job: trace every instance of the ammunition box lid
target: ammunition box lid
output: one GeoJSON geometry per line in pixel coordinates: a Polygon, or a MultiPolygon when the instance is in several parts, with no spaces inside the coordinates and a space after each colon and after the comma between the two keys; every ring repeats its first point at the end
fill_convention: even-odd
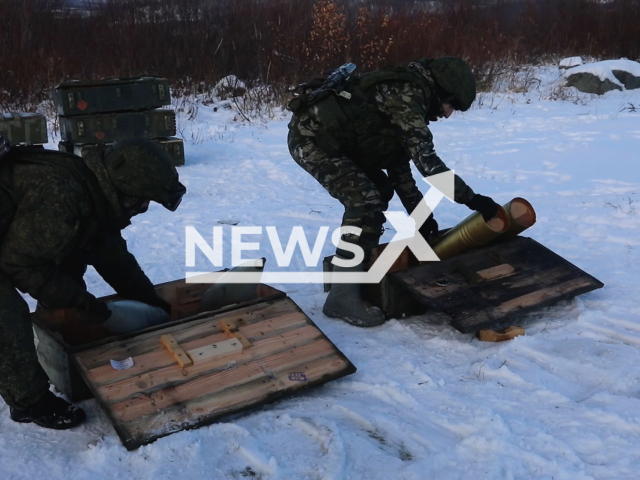
{"type": "Polygon", "coordinates": [[[59,84],[53,91],[53,99],[59,115],[70,116],[75,116],[117,112],[148,110],[167,105],[171,102],[169,81],[164,78],[144,76],[142,77],[85,81],[72,81],[59,84]]]}
{"type": "Polygon", "coordinates": [[[30,112],[6,112],[1,114],[2,118],[1,125],[5,121],[19,121],[22,119],[34,119],[36,118],[41,119],[45,119],[45,116],[42,114],[30,112]]]}
{"type": "Polygon", "coordinates": [[[141,76],[137,77],[117,78],[109,78],[97,80],[82,81],[78,80],[73,80],[61,83],[55,87],[55,90],[62,90],[83,87],[95,87],[119,85],[138,83],[147,83],[151,82],[162,83],[168,83],[168,79],[159,77],[149,76],[141,76]]]}
{"type": "MultiPolygon", "coordinates": [[[[283,292],[264,284],[257,284],[252,295],[239,303],[203,312],[201,306],[202,298],[212,285],[179,280],[155,286],[157,294],[171,304],[174,321],[113,337],[100,325],[80,326],[62,310],[42,311],[32,317],[42,341],[56,345],[56,351],[71,359],[98,402],[104,409],[126,448],[130,450],[180,430],[198,427],[264,404],[354,373],[356,368],[294,301],[283,292]],[[130,363],[126,369],[113,368],[123,359],[130,363]]],[[[43,363],[51,370],[59,365],[51,361],[43,363]]],[[[102,297],[106,302],[114,297],[102,297]]]]}

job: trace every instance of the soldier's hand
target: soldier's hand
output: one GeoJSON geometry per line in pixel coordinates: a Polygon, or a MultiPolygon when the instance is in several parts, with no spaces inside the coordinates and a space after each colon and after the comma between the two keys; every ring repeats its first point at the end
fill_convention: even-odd
{"type": "Polygon", "coordinates": [[[77,313],[80,323],[89,325],[90,324],[99,324],[105,322],[110,317],[112,312],[108,308],[106,303],[98,300],[91,294],[87,293],[84,297],[83,302],[79,305],[76,308],[77,313]]]}
{"type": "Polygon", "coordinates": [[[428,241],[429,237],[438,233],[439,229],[437,221],[434,218],[432,213],[425,222],[420,228],[419,231],[423,238],[428,241]]]}
{"type": "Polygon", "coordinates": [[[474,194],[472,198],[466,204],[469,208],[480,213],[483,217],[484,221],[487,222],[497,215],[499,206],[492,198],[478,194],[474,194]]]}

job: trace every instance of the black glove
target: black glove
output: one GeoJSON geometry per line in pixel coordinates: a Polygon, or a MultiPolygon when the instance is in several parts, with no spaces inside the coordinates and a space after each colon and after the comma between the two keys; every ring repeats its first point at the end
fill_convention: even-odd
{"type": "Polygon", "coordinates": [[[419,231],[423,238],[428,241],[429,237],[438,233],[439,229],[437,221],[434,218],[432,213],[425,222],[420,228],[419,231]]]}
{"type": "Polygon", "coordinates": [[[487,222],[497,215],[499,206],[492,198],[478,194],[474,194],[474,195],[465,205],[471,209],[478,212],[482,215],[485,222],[487,222]]]}
{"type": "Polygon", "coordinates": [[[79,322],[86,325],[95,324],[99,324],[105,322],[110,317],[112,312],[108,308],[106,303],[98,300],[91,294],[87,293],[84,297],[84,299],[82,303],[76,306],[77,315],[79,322]]]}

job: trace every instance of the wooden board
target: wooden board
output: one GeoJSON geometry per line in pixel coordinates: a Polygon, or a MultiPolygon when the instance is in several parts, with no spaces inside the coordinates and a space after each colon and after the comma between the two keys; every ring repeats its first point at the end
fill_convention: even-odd
{"type": "Polygon", "coordinates": [[[161,437],[181,430],[209,424],[228,414],[233,414],[355,372],[355,367],[327,338],[291,299],[285,297],[219,314],[200,316],[194,321],[177,324],[74,354],[73,358],[95,397],[110,418],[124,445],[130,450],[161,437]],[[161,336],[170,335],[184,352],[188,352],[228,340],[229,336],[221,326],[221,319],[249,342],[249,347],[182,368],[161,342],[161,336]],[[124,360],[130,357],[134,365],[126,370],[114,370],[109,360],[124,360]]]}
{"type": "MultiPolygon", "coordinates": [[[[92,394],[83,381],[70,357],[71,354],[88,350],[107,344],[112,345],[146,332],[187,322],[197,322],[201,318],[200,307],[202,295],[212,284],[188,284],[182,279],[155,285],[157,294],[172,305],[172,323],[153,327],[145,330],[116,335],[109,332],[100,325],[84,325],[78,321],[74,309],[62,310],[38,310],[30,315],[39,339],[37,350],[40,363],[56,388],[74,402],[90,398],[92,394]]],[[[287,294],[267,285],[260,284],[256,287],[255,298],[239,304],[234,304],[206,314],[205,317],[215,314],[226,312],[280,298],[285,298],[287,294]]],[[[118,300],[117,294],[99,298],[105,301],[118,300]]],[[[236,336],[244,345],[249,342],[236,332],[236,336]]]]}
{"type": "Polygon", "coordinates": [[[511,324],[521,315],[602,287],[604,284],[537,242],[527,237],[517,237],[509,241],[492,245],[440,262],[430,262],[389,275],[400,291],[404,291],[406,296],[418,300],[430,309],[449,315],[451,324],[461,332],[467,333],[497,326],[503,327],[511,324]]]}

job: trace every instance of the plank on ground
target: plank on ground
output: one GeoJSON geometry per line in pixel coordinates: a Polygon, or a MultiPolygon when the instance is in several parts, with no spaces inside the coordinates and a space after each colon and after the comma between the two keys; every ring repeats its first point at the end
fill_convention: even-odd
{"type": "Polygon", "coordinates": [[[580,278],[574,278],[574,279],[549,287],[538,290],[510,300],[503,302],[495,307],[495,311],[501,315],[513,313],[518,310],[541,305],[557,297],[563,296],[583,288],[592,285],[590,279],[580,278]]]}
{"type": "Polygon", "coordinates": [[[497,266],[492,267],[477,271],[476,272],[481,279],[486,280],[492,280],[510,275],[515,272],[515,268],[507,263],[505,263],[497,266]]]}
{"type": "Polygon", "coordinates": [[[525,295],[543,288],[581,277],[580,271],[569,270],[562,266],[558,266],[546,271],[531,271],[521,272],[480,285],[472,286],[464,291],[470,298],[463,300],[460,294],[446,300],[446,310],[452,314],[460,308],[469,308],[474,299],[482,300],[483,305],[495,306],[511,299],[525,295]]]}
{"type": "Polygon", "coordinates": [[[474,331],[485,326],[488,326],[512,315],[525,313],[530,311],[534,308],[544,308],[565,299],[572,298],[584,292],[593,290],[593,282],[587,278],[579,277],[552,287],[546,287],[541,289],[503,303],[492,309],[478,311],[460,321],[454,321],[454,326],[462,332],[474,331]]]}
{"type": "Polygon", "coordinates": [[[447,314],[451,317],[450,323],[459,330],[466,333],[513,320],[513,316],[563,300],[602,287],[602,283],[545,247],[527,237],[519,237],[508,242],[485,247],[451,259],[408,269],[391,275],[392,281],[410,297],[418,300],[430,309],[447,314]]]}
{"type": "Polygon", "coordinates": [[[412,285],[414,289],[431,302],[434,306],[449,302],[450,298],[459,295],[461,291],[475,288],[475,291],[488,291],[499,283],[501,289],[508,288],[512,291],[516,288],[534,285],[547,275],[556,275],[552,272],[567,272],[569,268],[561,262],[554,260],[542,266],[536,265],[526,265],[522,263],[512,262],[517,265],[508,264],[515,270],[510,274],[475,284],[470,284],[467,278],[459,272],[455,271],[445,277],[452,283],[443,287],[436,284],[438,276],[428,272],[415,272],[412,285]]]}
{"type": "Polygon", "coordinates": [[[469,286],[455,295],[434,302],[434,304],[443,306],[446,311],[453,314],[459,309],[477,308],[471,305],[477,303],[484,308],[489,305],[494,306],[507,300],[527,294],[540,289],[546,286],[561,283],[580,275],[580,273],[573,270],[569,270],[560,264],[549,270],[523,271],[485,283],[469,286]]]}

